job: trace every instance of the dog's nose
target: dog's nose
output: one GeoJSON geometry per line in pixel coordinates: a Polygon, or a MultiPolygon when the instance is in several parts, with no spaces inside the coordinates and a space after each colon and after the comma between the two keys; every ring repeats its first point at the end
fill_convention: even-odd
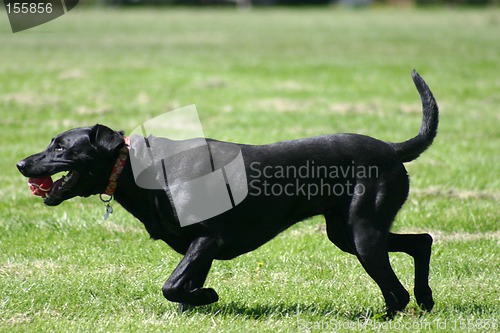
{"type": "Polygon", "coordinates": [[[23,159],[22,161],[18,162],[16,165],[19,171],[22,172],[26,165],[26,163],[23,159]]]}

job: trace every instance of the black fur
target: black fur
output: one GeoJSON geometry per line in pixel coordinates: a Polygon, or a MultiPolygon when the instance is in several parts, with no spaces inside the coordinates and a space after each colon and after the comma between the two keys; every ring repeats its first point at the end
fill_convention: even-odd
{"type": "MultiPolygon", "coordinates": [[[[376,167],[376,176],[362,177],[358,174],[346,174],[342,177],[332,177],[326,180],[329,186],[351,184],[363,187],[364,192],[315,195],[300,193],[295,195],[251,193],[236,207],[208,220],[181,228],[175,217],[175,212],[164,190],[145,190],[135,183],[130,162],[126,163],[114,197],[128,211],[143,223],[151,236],[164,241],[184,257],[162,288],[163,294],[168,300],[180,303],[183,308],[217,302],[218,296],[214,289],[202,287],[214,259],[227,260],[256,249],[296,222],[315,215],[323,215],[326,220],[328,238],[342,250],[357,256],[364,268],[380,287],[386,303],[388,317],[404,309],[409,301],[409,294],[401,284],[391,268],[387,252],[405,252],[415,259],[415,295],[418,303],[424,310],[431,310],[434,304],[428,279],[432,240],[429,234],[394,234],[389,231],[391,224],[407,197],[409,189],[409,180],[403,164],[416,158],[430,146],[437,132],[438,108],[431,92],[421,77],[414,70],[412,77],[421,96],[423,108],[422,126],[416,137],[402,143],[388,143],[370,137],[354,134],[336,134],[257,146],[207,140],[211,150],[223,154],[225,149],[237,146],[242,153],[248,179],[267,182],[284,186],[296,180],[291,177],[264,177],[252,164],[270,168],[285,166],[299,167],[312,160],[316,166],[357,167],[376,167]]],[[[16,166],[25,177],[49,176],[61,171],[72,171],[71,185],[61,187],[44,200],[46,204],[54,206],[75,196],[86,196],[103,193],[112,168],[121,148],[124,144],[123,133],[114,131],[103,125],[70,130],[55,137],[45,151],[22,160],[16,166]]],[[[300,180],[307,184],[321,185],[324,179],[311,177],[300,180]]],[[[249,184],[250,192],[257,190],[249,184]]]]}

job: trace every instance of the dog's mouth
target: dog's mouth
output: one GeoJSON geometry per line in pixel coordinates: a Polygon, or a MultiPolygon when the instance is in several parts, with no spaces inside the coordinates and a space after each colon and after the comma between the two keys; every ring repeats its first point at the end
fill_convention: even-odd
{"type": "Polygon", "coordinates": [[[55,175],[41,178],[30,178],[28,182],[31,190],[34,195],[41,196],[44,200],[44,204],[50,206],[54,206],[59,204],[63,201],[71,198],[77,195],[75,188],[77,185],[81,175],[75,171],[70,171],[57,180],[52,183],[51,177],[55,175]]]}

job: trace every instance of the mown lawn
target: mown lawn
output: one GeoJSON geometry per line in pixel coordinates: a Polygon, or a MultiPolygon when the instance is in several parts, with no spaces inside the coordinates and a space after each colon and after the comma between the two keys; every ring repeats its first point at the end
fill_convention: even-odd
{"type": "MultiPolygon", "coordinates": [[[[288,9],[247,11],[162,9],[130,10],[92,10],[77,8],[61,18],[28,31],[12,35],[6,19],[0,22],[0,113],[1,117],[0,178],[3,190],[0,196],[0,332],[306,332],[363,330],[372,331],[453,331],[474,332],[499,331],[500,305],[499,159],[500,51],[500,10],[386,10],[288,9]],[[103,222],[104,207],[97,197],[71,200],[54,209],[47,208],[29,192],[25,179],[14,169],[18,160],[45,147],[53,135],[73,127],[102,123],[127,132],[154,116],[184,105],[197,104],[206,136],[239,142],[260,143],[335,132],[358,132],[391,141],[402,141],[417,133],[420,121],[420,101],[409,76],[415,67],[432,87],[442,111],[438,138],[431,149],[407,167],[412,179],[412,194],[393,225],[396,232],[430,232],[435,238],[430,280],[437,304],[430,315],[419,311],[413,299],[404,313],[388,323],[380,320],[384,307],[380,291],[355,258],[343,253],[327,241],[320,216],[298,224],[258,250],[228,262],[216,262],[206,283],[220,292],[220,302],[182,314],[162,297],[161,286],[181,258],[163,243],[151,241],[141,224],[115,205],[115,214],[103,222]]],[[[413,266],[410,257],[397,253],[390,258],[405,287],[412,289],[413,266]]]]}

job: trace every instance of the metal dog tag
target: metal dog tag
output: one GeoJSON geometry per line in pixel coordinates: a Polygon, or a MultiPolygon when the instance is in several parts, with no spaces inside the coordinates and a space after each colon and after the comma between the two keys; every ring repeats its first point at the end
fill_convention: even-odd
{"type": "Polygon", "coordinates": [[[113,213],[113,209],[108,203],[106,206],[106,211],[103,217],[104,221],[105,220],[107,219],[109,215],[113,213]]]}

